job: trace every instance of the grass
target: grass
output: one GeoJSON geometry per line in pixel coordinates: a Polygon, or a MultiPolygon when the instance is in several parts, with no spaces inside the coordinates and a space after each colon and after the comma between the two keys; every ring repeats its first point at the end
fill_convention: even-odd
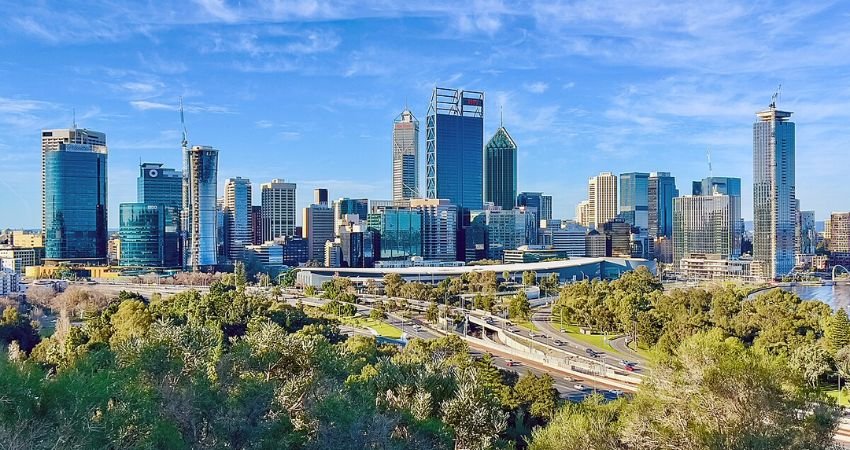
{"type": "Polygon", "coordinates": [[[539,330],[532,322],[528,321],[526,321],[512,320],[513,323],[519,326],[534,332],[540,331],[539,330]]]}
{"type": "Polygon", "coordinates": [[[825,391],[826,395],[831,398],[837,399],[839,406],[846,407],[850,407],[850,393],[844,392],[841,396],[839,400],[838,396],[838,392],[837,388],[836,388],[825,391]]]}
{"type": "Polygon", "coordinates": [[[556,318],[550,322],[554,328],[559,330],[564,329],[566,333],[570,334],[572,338],[587,344],[610,351],[617,352],[605,340],[605,336],[602,334],[585,334],[581,333],[579,327],[574,325],[562,325],[559,318],[556,318]]]}
{"type": "Polygon", "coordinates": [[[344,317],[340,319],[340,323],[354,327],[374,330],[378,335],[389,338],[395,339],[399,339],[402,333],[400,329],[386,323],[369,318],[344,317]]]}

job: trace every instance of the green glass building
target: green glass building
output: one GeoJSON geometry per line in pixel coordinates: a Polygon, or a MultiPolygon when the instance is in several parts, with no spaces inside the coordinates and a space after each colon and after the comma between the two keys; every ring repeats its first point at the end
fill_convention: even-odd
{"type": "Polygon", "coordinates": [[[368,229],[377,233],[375,254],[380,256],[379,260],[401,260],[416,256],[422,256],[422,216],[421,211],[404,208],[389,207],[380,209],[377,213],[368,214],[368,229]]]}
{"type": "Polygon", "coordinates": [[[181,266],[181,259],[179,227],[179,212],[177,208],[160,204],[132,203],[121,203],[119,212],[121,251],[120,266],[127,267],[162,268],[176,268],[181,266]]]}
{"type": "Polygon", "coordinates": [[[484,161],[484,201],[493,203],[506,211],[514,208],[517,195],[517,145],[503,126],[498,129],[493,137],[489,140],[484,149],[485,154],[484,161]]]}

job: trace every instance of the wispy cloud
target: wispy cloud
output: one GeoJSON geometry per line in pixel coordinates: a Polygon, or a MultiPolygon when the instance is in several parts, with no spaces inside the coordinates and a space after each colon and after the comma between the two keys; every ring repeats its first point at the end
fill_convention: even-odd
{"type": "MultiPolygon", "coordinates": [[[[164,110],[177,111],[180,107],[176,102],[172,104],[145,100],[129,101],[129,104],[134,108],[141,111],[158,110],[164,110]]],[[[234,113],[229,108],[221,106],[196,104],[184,104],[184,110],[188,112],[220,113],[225,114],[234,113]]]]}
{"type": "Polygon", "coordinates": [[[544,93],[549,87],[547,83],[540,81],[529,83],[523,84],[523,88],[527,91],[531,93],[538,94],[544,93]]]}

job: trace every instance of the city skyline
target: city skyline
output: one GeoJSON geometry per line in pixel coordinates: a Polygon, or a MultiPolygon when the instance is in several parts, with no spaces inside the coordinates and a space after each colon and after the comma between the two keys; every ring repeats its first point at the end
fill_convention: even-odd
{"type": "Polygon", "coordinates": [[[484,91],[489,102],[483,132],[490,137],[499,124],[497,106],[504,106],[504,123],[518,143],[518,189],[553,194],[554,217],[572,218],[575,205],[584,197],[584,179],[598,172],[671,172],[681,193],[690,191],[685,183],[710,175],[705,154],[711,147],[713,173],[742,178],[742,217],[752,219],[751,136],[752,113],[764,109],[778,83],[784,84],[780,108],[794,111],[797,125],[797,194],[803,210],[814,210],[818,221],[850,207],[847,196],[825,196],[848,162],[843,102],[850,96],[842,69],[849,49],[841,40],[843,5],[815,5],[792,12],[776,12],[745,30],[741,26],[772,6],[710,5],[699,11],[677,12],[674,5],[636,5],[633,13],[606,12],[606,5],[561,6],[541,5],[479,7],[460,13],[448,4],[387,14],[367,5],[356,13],[342,6],[265,16],[247,7],[204,1],[196,11],[139,11],[119,17],[114,8],[81,8],[64,18],[70,25],[85,16],[101,27],[89,35],[78,34],[69,27],[48,34],[43,27],[56,14],[44,6],[26,6],[0,31],[0,51],[9,56],[0,68],[5,81],[0,89],[0,178],[9,195],[0,207],[2,226],[38,228],[40,185],[31,182],[39,173],[38,131],[71,126],[75,112],[77,125],[110,135],[109,228],[116,229],[118,204],[135,200],[135,178],[139,159],[179,168],[180,130],[176,98],[185,96],[190,142],[220,148],[219,197],[226,177],[250,177],[257,192],[260,184],[278,177],[299,184],[297,209],[309,204],[312,187],[328,187],[332,197],[391,199],[391,122],[406,103],[417,117],[426,117],[429,93],[436,84],[484,91]],[[426,69],[405,80],[395,76],[404,66],[383,57],[398,54],[386,38],[368,32],[369,24],[379,22],[395,30],[424,31],[404,45],[402,60],[426,69]],[[725,51],[719,44],[762,33],[775,37],[725,51]],[[538,46],[547,27],[557,31],[559,53],[538,46]],[[716,54],[696,65],[687,51],[672,52],[673,44],[716,54]],[[79,63],[81,55],[93,49],[109,55],[109,63],[79,63]],[[441,18],[457,17],[447,25],[459,38],[448,43],[447,32],[432,34],[441,18]],[[682,32],[671,43],[649,51],[651,45],[675,30],[682,32]],[[522,55],[529,47],[538,49],[541,63],[522,55]],[[200,37],[186,38],[180,27],[200,30],[200,37]],[[499,32],[513,27],[524,32],[522,39],[499,32]],[[40,65],[50,59],[59,70],[52,74],[40,65]],[[323,63],[336,57],[340,64],[322,70],[323,63]],[[429,55],[431,47],[446,52],[441,59],[429,55]],[[629,49],[649,56],[638,62],[629,49]],[[299,93],[284,87],[299,82],[299,93]],[[542,21],[547,12],[559,20],[542,21]]]}

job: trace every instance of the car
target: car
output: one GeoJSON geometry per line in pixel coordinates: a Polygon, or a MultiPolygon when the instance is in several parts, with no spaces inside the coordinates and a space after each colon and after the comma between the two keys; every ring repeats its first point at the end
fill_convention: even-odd
{"type": "Polygon", "coordinates": [[[629,372],[634,372],[635,369],[634,366],[628,365],[630,366],[625,366],[625,370],[629,372]]]}
{"type": "Polygon", "coordinates": [[[510,360],[506,362],[509,367],[514,367],[522,365],[521,364],[521,363],[516,361],[510,360]]]}
{"type": "Polygon", "coordinates": [[[637,363],[626,360],[622,360],[621,363],[624,367],[631,366],[635,366],[637,363]]]}
{"type": "Polygon", "coordinates": [[[593,350],[594,349],[587,348],[586,351],[586,353],[590,356],[595,358],[598,357],[598,353],[593,350]]]}
{"type": "Polygon", "coordinates": [[[418,325],[414,325],[413,328],[416,331],[421,331],[422,327],[421,326],[417,324],[418,325]]]}
{"type": "Polygon", "coordinates": [[[528,332],[529,336],[533,338],[537,336],[533,331],[530,331],[528,332]]]}
{"type": "Polygon", "coordinates": [[[574,388],[575,389],[581,391],[585,390],[586,388],[583,384],[579,383],[578,383],[573,386],[574,388]]]}
{"type": "Polygon", "coordinates": [[[564,345],[564,342],[561,341],[557,339],[556,338],[553,342],[555,345],[560,346],[564,345]]]}
{"type": "Polygon", "coordinates": [[[514,325],[512,322],[508,321],[507,320],[506,324],[511,327],[515,326],[514,325]]]}
{"type": "Polygon", "coordinates": [[[615,389],[608,391],[612,394],[618,397],[622,396],[624,394],[622,390],[616,389],[615,389]]]}

